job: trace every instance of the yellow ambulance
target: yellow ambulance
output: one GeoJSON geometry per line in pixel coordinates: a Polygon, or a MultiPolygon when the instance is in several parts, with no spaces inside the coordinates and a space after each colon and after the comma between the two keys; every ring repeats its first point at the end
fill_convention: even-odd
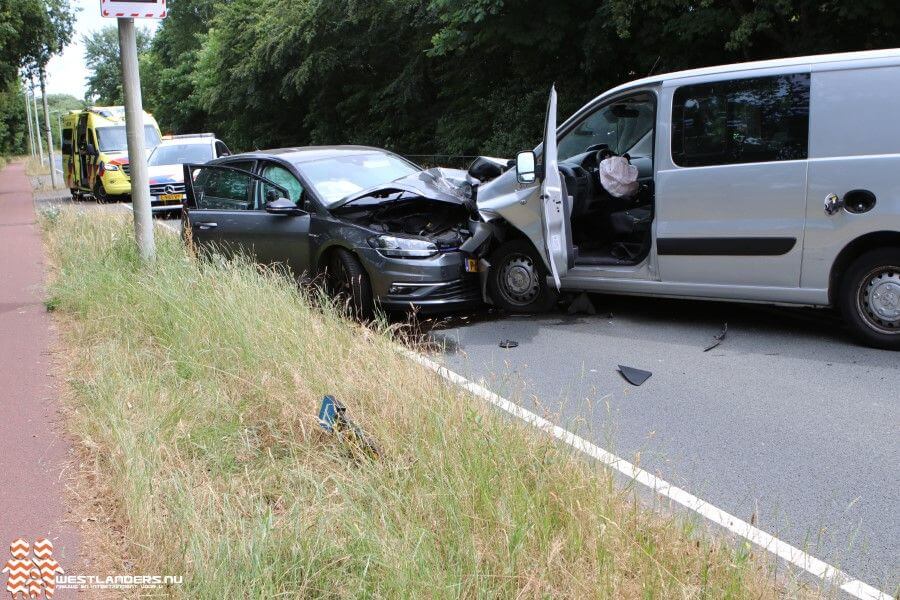
{"type": "MultiPolygon", "coordinates": [[[[131,187],[124,107],[120,106],[99,107],[95,106],[84,110],[72,111],[62,119],[62,166],[68,186],[75,201],[91,197],[101,202],[120,199],[130,199],[131,187]]],[[[144,130],[145,148],[147,153],[157,146],[162,138],[154,117],[144,112],[144,130]]]]}

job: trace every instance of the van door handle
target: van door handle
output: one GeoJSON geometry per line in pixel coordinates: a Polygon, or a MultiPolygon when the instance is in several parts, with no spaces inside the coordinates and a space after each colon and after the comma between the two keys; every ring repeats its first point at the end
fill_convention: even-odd
{"type": "Polygon", "coordinates": [[[199,230],[207,230],[216,228],[219,225],[215,222],[199,222],[197,225],[199,230]]]}

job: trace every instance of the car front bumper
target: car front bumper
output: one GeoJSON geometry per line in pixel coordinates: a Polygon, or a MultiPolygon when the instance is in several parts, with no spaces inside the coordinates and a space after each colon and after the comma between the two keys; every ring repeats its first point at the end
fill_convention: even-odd
{"type": "Polygon", "coordinates": [[[357,253],[370,277],[371,286],[377,302],[385,308],[400,310],[412,308],[425,312],[437,312],[458,310],[480,306],[483,302],[479,274],[466,272],[466,254],[462,252],[447,252],[428,259],[409,259],[385,257],[372,248],[356,248],[357,253]]]}

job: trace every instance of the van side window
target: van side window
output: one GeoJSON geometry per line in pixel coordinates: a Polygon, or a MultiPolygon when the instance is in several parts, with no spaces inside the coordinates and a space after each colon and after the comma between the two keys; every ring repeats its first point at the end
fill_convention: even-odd
{"type": "Polygon", "coordinates": [[[73,129],[68,127],[62,129],[62,145],[61,152],[64,154],[73,154],[73,129]]]}
{"type": "Polygon", "coordinates": [[[689,167],[806,159],[808,151],[810,76],[805,73],[724,81],[679,87],[674,93],[672,116],[672,157],[675,165],[689,167]]]}

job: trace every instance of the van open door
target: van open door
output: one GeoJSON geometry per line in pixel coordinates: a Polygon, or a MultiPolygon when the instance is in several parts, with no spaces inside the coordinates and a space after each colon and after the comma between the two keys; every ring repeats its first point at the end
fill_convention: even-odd
{"type": "Polygon", "coordinates": [[[559,170],[557,154],[557,94],[553,85],[550,92],[544,130],[541,188],[541,207],[544,230],[544,249],[556,289],[561,287],[560,278],[565,275],[574,263],[574,249],[572,244],[570,214],[571,208],[564,181],[559,170]]]}

